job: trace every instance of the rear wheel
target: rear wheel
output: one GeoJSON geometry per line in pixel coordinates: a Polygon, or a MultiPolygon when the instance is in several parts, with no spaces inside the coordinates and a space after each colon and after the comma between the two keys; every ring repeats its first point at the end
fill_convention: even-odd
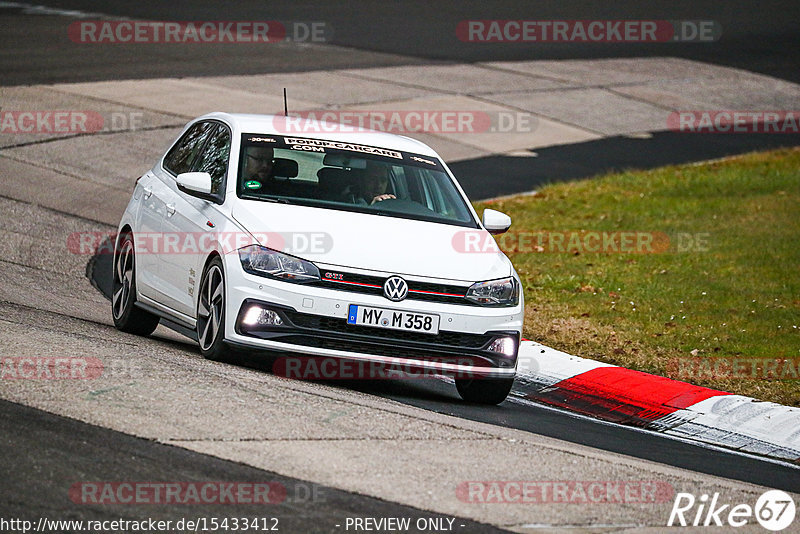
{"type": "Polygon", "coordinates": [[[113,265],[112,284],[112,315],[116,328],[127,333],[146,336],[151,334],[156,328],[159,322],[159,317],[153,314],[135,306],[136,294],[135,269],[133,237],[131,234],[124,234],[119,241],[119,246],[115,248],[113,265]]]}
{"type": "Polygon", "coordinates": [[[224,361],[229,357],[228,348],[224,341],[225,299],[225,281],[222,261],[218,257],[214,257],[209,263],[205,270],[201,281],[198,301],[196,329],[202,355],[207,359],[217,361],[224,361]]]}
{"type": "Polygon", "coordinates": [[[504,401],[508,395],[513,384],[513,377],[511,378],[478,378],[456,379],[455,383],[459,394],[464,401],[479,404],[495,405],[504,401]]]}

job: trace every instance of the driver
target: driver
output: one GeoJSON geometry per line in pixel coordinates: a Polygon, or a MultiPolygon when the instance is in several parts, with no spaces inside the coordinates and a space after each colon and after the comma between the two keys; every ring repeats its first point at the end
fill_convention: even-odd
{"type": "Polygon", "coordinates": [[[250,146],[246,148],[246,158],[243,176],[245,180],[256,180],[264,182],[269,178],[272,171],[273,165],[274,151],[272,147],[266,146],[250,146]]]}
{"type": "Polygon", "coordinates": [[[371,205],[384,200],[391,199],[396,199],[396,196],[388,192],[389,181],[389,167],[382,163],[370,160],[367,160],[367,165],[361,180],[358,185],[356,193],[354,196],[354,202],[360,204],[371,205]]]}

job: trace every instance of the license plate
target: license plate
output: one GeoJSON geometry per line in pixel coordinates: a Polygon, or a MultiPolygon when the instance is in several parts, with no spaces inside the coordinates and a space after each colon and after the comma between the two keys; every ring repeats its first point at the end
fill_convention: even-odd
{"type": "Polygon", "coordinates": [[[377,308],[350,304],[348,311],[348,324],[361,325],[432,334],[438,334],[440,316],[436,315],[421,313],[400,311],[381,308],[377,308]]]}

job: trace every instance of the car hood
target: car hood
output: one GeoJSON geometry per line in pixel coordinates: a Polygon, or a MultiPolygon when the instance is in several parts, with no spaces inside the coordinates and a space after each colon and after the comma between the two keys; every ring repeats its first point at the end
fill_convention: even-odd
{"type": "Polygon", "coordinates": [[[232,211],[232,216],[263,245],[321,264],[417,276],[474,282],[505,277],[514,272],[511,263],[503,253],[498,251],[490,234],[484,230],[386,216],[311,207],[239,199],[232,211]],[[462,245],[467,237],[473,243],[481,243],[467,252],[462,245]]]}

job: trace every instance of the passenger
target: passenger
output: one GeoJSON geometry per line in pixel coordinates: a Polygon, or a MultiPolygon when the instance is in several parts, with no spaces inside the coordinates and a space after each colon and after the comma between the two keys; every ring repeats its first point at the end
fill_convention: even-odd
{"type": "Polygon", "coordinates": [[[389,167],[383,163],[367,160],[367,165],[360,182],[356,185],[355,192],[352,196],[352,202],[362,205],[371,205],[389,199],[396,199],[395,195],[388,192],[389,188],[389,167]]]}

